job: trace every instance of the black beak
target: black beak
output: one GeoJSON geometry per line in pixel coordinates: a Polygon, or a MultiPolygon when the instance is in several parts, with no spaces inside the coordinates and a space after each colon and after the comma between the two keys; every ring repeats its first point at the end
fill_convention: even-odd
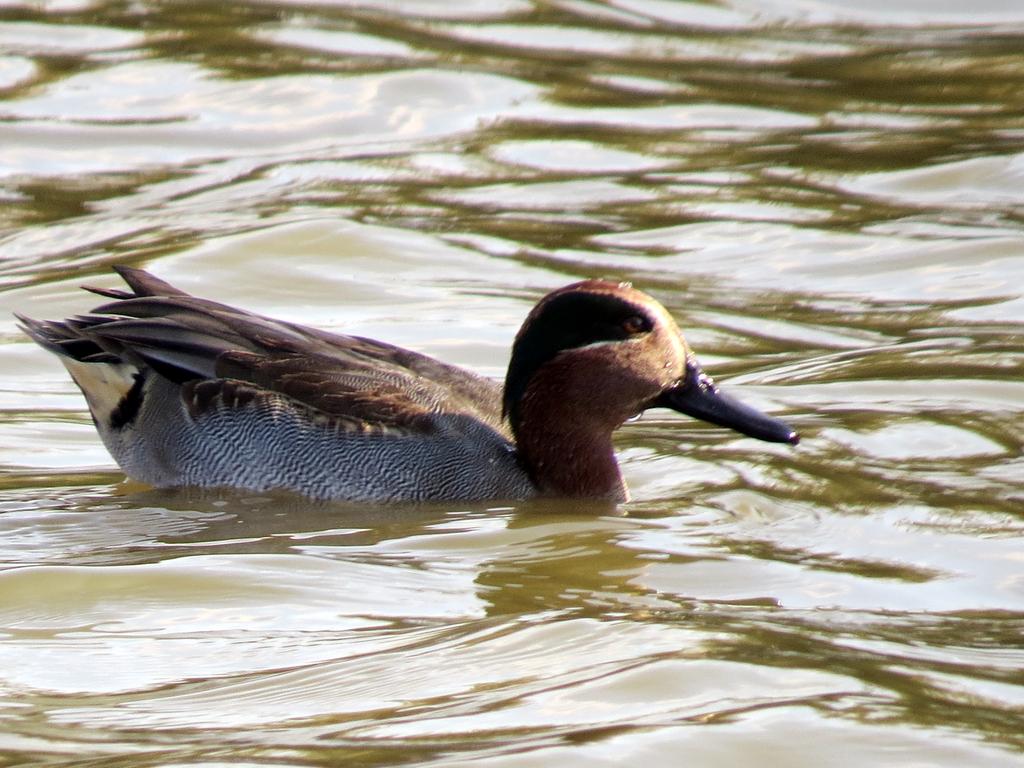
{"type": "Polygon", "coordinates": [[[653,407],[665,407],[764,441],[786,443],[797,445],[800,436],[786,424],[736,400],[720,391],[711,378],[704,373],[696,362],[691,360],[687,362],[686,376],[683,382],[665,391],[651,403],[653,407]]]}

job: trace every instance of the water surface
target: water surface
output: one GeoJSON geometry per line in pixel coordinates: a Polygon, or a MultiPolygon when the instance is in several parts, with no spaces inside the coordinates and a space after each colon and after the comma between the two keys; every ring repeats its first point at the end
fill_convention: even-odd
{"type": "Polygon", "coordinates": [[[14,765],[625,765],[744,765],[1020,765],[1024,695],[1024,222],[1021,193],[1024,176],[1024,12],[1009,3],[669,2],[659,1],[139,4],[62,0],[0,7],[0,763],[14,765]],[[657,410],[621,430],[617,445],[635,500],[612,513],[588,504],[444,505],[413,509],[311,504],[282,495],[163,493],[126,484],[95,435],[82,399],[58,362],[19,335],[9,311],[54,318],[90,308],[80,283],[115,286],[111,264],[141,265],[195,293],[320,327],[386,339],[500,377],[516,327],[544,291],[587,276],[631,280],[670,308],[708,369],[737,395],[792,422],[805,436],[798,449],[763,444],[657,410]]]}

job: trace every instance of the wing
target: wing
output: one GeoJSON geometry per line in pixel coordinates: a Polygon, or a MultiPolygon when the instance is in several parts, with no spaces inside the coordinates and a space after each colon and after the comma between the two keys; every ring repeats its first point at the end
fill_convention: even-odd
{"type": "Polygon", "coordinates": [[[273,319],[190,295],[141,270],[117,267],[132,291],[88,289],[115,300],[62,323],[49,323],[51,349],[83,361],[108,362],[115,359],[149,369],[179,385],[193,415],[214,407],[241,407],[265,396],[278,395],[351,429],[367,425],[387,431],[432,432],[439,414],[468,415],[505,434],[500,414],[500,387],[495,382],[412,351],[361,337],[338,335],[273,319]]]}

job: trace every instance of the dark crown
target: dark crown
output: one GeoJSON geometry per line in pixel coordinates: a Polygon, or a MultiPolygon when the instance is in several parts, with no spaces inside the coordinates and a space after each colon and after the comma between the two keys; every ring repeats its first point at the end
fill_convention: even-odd
{"type": "Polygon", "coordinates": [[[541,301],[526,319],[514,342],[504,389],[503,414],[515,429],[519,421],[519,405],[533,376],[546,364],[565,351],[604,341],[620,341],[651,330],[654,323],[645,307],[615,293],[616,284],[590,281],[598,290],[586,290],[587,283],[579,284],[552,293],[541,301]]]}

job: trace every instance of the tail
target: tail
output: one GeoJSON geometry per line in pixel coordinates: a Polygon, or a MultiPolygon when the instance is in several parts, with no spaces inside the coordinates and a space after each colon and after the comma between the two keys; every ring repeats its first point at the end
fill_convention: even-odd
{"type": "Polygon", "coordinates": [[[46,321],[33,319],[18,313],[14,313],[20,327],[31,339],[44,348],[64,359],[68,359],[83,363],[98,363],[117,364],[123,362],[118,356],[101,348],[96,342],[81,333],[84,324],[72,318],[62,321],[46,321]]]}
{"type": "MultiPolygon", "coordinates": [[[[82,331],[90,325],[95,325],[98,318],[72,318],[62,321],[42,321],[33,319],[18,313],[14,313],[22,330],[39,345],[56,354],[82,362],[111,363],[121,361],[117,356],[102,349],[82,331]]],[[[127,291],[119,289],[82,286],[87,291],[108,298],[123,300],[145,297],[178,296],[189,296],[185,292],[143,270],[122,265],[117,265],[112,268],[133,290],[127,291]]]]}
{"type": "MultiPolygon", "coordinates": [[[[119,427],[131,421],[140,405],[146,372],[140,364],[119,354],[122,349],[108,343],[101,347],[101,337],[89,333],[90,329],[114,319],[100,315],[79,316],[57,321],[38,320],[15,313],[20,328],[41,347],[57,355],[85,396],[97,427],[119,427]]],[[[85,286],[87,291],[109,298],[123,300],[145,297],[188,296],[184,292],[142,270],[116,265],[115,270],[127,283],[131,291],[85,286]]]]}
{"type": "MultiPolygon", "coordinates": [[[[88,329],[109,322],[114,318],[107,314],[114,305],[106,305],[95,310],[96,314],[73,317],[60,321],[41,321],[16,313],[20,328],[39,345],[63,358],[85,363],[100,363],[115,364],[124,362],[112,345],[101,347],[96,338],[88,333],[88,329]]],[[[126,300],[148,297],[190,297],[187,293],[143,270],[122,265],[112,267],[128,285],[131,291],[119,289],[82,286],[89,292],[108,298],[126,300]]]]}

